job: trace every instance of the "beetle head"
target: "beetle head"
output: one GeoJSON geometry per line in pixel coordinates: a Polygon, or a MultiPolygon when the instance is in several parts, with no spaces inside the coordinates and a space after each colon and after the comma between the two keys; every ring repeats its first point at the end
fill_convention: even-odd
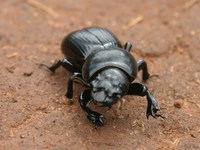
{"type": "Polygon", "coordinates": [[[110,106],[114,104],[120,99],[121,99],[123,95],[125,95],[128,90],[130,84],[128,79],[125,73],[119,69],[115,68],[109,68],[105,70],[104,70],[98,74],[98,75],[91,83],[92,87],[92,91],[91,95],[94,101],[95,101],[102,104],[102,106],[110,106]]]}

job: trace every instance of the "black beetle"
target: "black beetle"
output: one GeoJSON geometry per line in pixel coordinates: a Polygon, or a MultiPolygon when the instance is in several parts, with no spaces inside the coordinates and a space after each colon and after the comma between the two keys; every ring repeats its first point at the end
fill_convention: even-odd
{"type": "Polygon", "coordinates": [[[148,104],[146,114],[148,119],[149,115],[156,117],[156,112],[159,110],[157,102],[154,96],[150,93],[148,89],[144,84],[140,83],[131,83],[136,78],[138,71],[142,70],[142,80],[145,81],[150,78],[146,62],[142,60],[136,61],[134,57],[129,53],[131,49],[132,45],[128,41],[123,47],[117,38],[111,32],[104,28],[93,27],[91,28],[87,28],[73,32],[66,36],[62,42],[61,47],[62,52],[66,58],[60,60],[55,64],[53,66],[49,67],[45,65],[47,68],[53,72],[59,67],[62,66],[74,74],[71,77],[68,82],[68,88],[65,96],[70,100],[73,96],[73,81],[77,81],[81,84],[85,86],[86,88],[81,94],[79,98],[79,102],[88,119],[92,121],[97,126],[103,125],[104,119],[103,115],[91,110],[87,105],[91,102],[95,102],[99,103],[103,106],[111,107],[111,105],[116,104],[118,100],[122,100],[123,95],[131,95],[146,96],[148,104]]]}

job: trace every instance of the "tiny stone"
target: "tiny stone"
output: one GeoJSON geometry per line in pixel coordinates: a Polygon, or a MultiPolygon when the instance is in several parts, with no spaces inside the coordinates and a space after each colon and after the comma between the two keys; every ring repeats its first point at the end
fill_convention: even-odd
{"type": "Polygon", "coordinates": [[[191,135],[190,133],[191,137],[196,138],[198,137],[194,134],[192,132],[191,135]]]}
{"type": "Polygon", "coordinates": [[[28,77],[29,76],[30,76],[34,73],[32,72],[24,72],[23,75],[28,77]]]}
{"type": "Polygon", "coordinates": [[[174,107],[179,108],[181,108],[183,105],[183,101],[181,100],[176,100],[174,103],[174,107]]]}
{"type": "Polygon", "coordinates": [[[25,136],[24,135],[20,135],[20,138],[25,138],[25,136]]]}
{"type": "Polygon", "coordinates": [[[118,117],[119,119],[123,119],[126,118],[122,115],[119,115],[118,117]]]}

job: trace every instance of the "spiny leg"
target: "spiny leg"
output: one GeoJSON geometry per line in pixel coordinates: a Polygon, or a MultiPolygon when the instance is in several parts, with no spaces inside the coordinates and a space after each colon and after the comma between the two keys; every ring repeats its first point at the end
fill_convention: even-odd
{"type": "Polygon", "coordinates": [[[148,104],[147,107],[146,115],[148,119],[149,115],[153,116],[155,119],[156,113],[159,110],[157,101],[153,95],[151,94],[146,86],[140,83],[132,83],[129,88],[129,90],[127,94],[127,95],[131,95],[146,96],[148,104]]]}
{"type": "Polygon", "coordinates": [[[82,77],[80,73],[74,73],[70,78],[68,81],[68,85],[66,94],[64,95],[69,99],[71,99],[73,96],[73,82],[75,81],[88,88],[89,86],[90,88],[90,84],[86,82],[82,79],[82,77]]]}
{"type": "Polygon", "coordinates": [[[43,66],[50,70],[50,71],[54,73],[56,70],[57,69],[61,66],[62,66],[66,69],[71,72],[79,72],[79,71],[67,58],[63,58],[65,59],[60,60],[55,64],[50,67],[49,66],[45,64],[41,64],[41,66],[43,66]]]}
{"type": "Polygon", "coordinates": [[[54,73],[56,70],[57,69],[61,66],[62,66],[69,71],[74,73],[70,78],[68,82],[68,86],[67,91],[65,95],[69,100],[73,97],[73,82],[75,79],[81,83],[88,86],[89,85],[85,82],[84,82],[80,73],[76,73],[80,71],[66,58],[63,58],[65,59],[60,60],[55,64],[50,67],[49,66],[45,64],[41,64],[41,66],[43,66],[50,70],[50,71],[54,73]]]}
{"type": "Polygon", "coordinates": [[[92,124],[95,124],[97,126],[102,126],[104,122],[104,116],[96,112],[91,110],[88,106],[88,105],[91,100],[91,89],[86,89],[86,90],[82,92],[79,98],[79,102],[81,107],[85,113],[88,119],[94,123],[92,124]]]}
{"type": "Polygon", "coordinates": [[[142,79],[144,82],[148,80],[147,79],[151,78],[152,77],[158,77],[158,75],[150,75],[148,71],[147,63],[143,60],[139,60],[137,63],[138,69],[138,71],[142,70],[142,79]]]}

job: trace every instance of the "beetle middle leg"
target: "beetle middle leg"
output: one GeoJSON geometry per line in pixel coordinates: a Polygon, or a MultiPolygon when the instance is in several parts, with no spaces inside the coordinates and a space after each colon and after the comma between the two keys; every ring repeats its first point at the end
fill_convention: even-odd
{"type": "Polygon", "coordinates": [[[81,107],[85,113],[88,119],[94,123],[92,124],[95,124],[97,126],[102,126],[104,122],[104,116],[96,112],[91,110],[88,106],[88,105],[91,100],[91,89],[86,89],[86,90],[82,92],[79,98],[79,102],[81,107]]]}
{"type": "Polygon", "coordinates": [[[139,60],[137,63],[138,69],[138,71],[142,70],[142,81],[144,81],[144,82],[148,80],[149,78],[154,77],[158,77],[158,75],[150,75],[148,71],[147,63],[143,60],[139,60]]]}
{"type": "Polygon", "coordinates": [[[157,101],[153,95],[151,94],[146,86],[140,83],[132,83],[130,86],[129,90],[127,94],[127,95],[131,95],[146,96],[148,104],[147,107],[146,115],[148,119],[149,115],[153,116],[155,119],[156,113],[159,110],[157,101]]]}

